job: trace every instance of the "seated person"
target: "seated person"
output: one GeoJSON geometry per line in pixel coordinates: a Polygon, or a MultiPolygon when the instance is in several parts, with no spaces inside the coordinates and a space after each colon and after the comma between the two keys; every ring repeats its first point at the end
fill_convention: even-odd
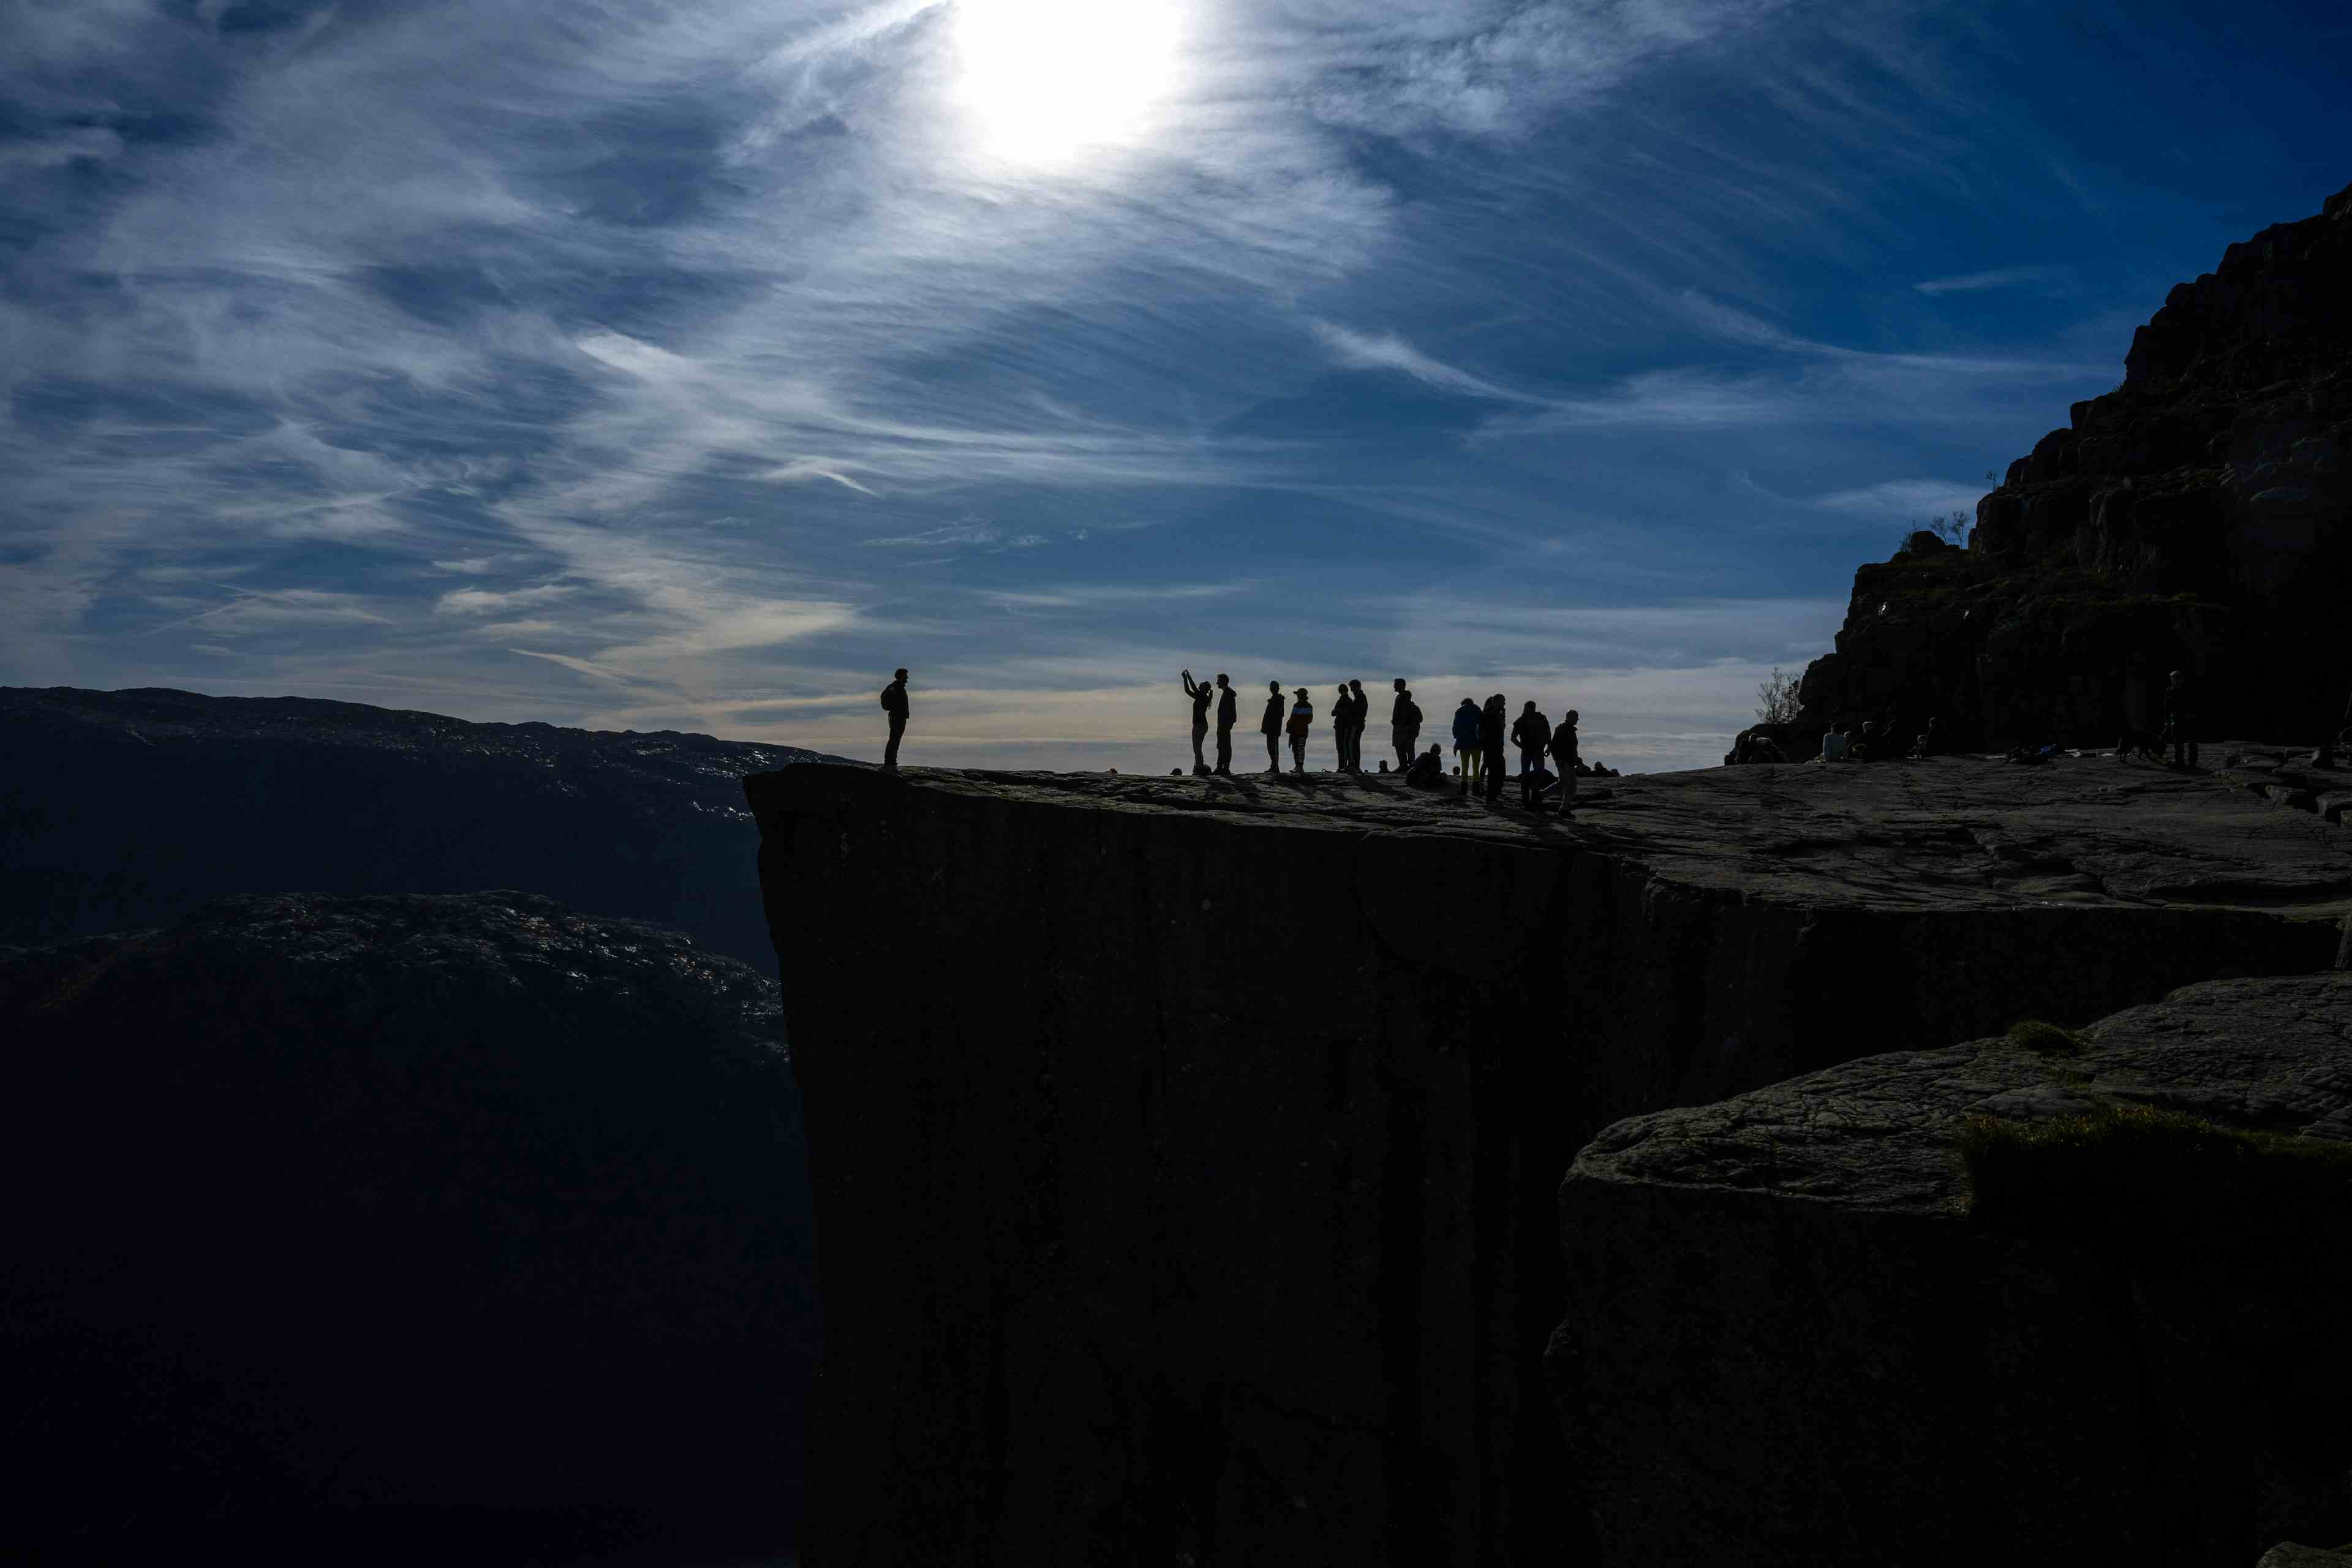
{"type": "Polygon", "coordinates": [[[1439,745],[1433,744],[1426,752],[1416,756],[1406,774],[1406,782],[1411,787],[1439,788],[1450,787],[1439,745]]]}

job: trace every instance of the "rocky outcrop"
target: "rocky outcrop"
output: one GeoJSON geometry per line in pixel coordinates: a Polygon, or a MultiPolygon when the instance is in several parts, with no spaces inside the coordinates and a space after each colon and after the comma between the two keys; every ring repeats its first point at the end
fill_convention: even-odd
{"type": "Polygon", "coordinates": [[[2336,631],[2352,578],[2352,188],[2312,218],[2276,226],[2229,249],[2216,271],[2177,288],[2136,337],[2116,391],[2073,405],[2069,426],[2048,434],[1980,503],[1968,551],[1911,550],[1860,571],[1836,651],[1810,666],[1801,690],[1808,723],[1889,716],[1906,736],[1937,715],[1955,743],[1997,747],[2038,740],[2110,744],[2125,724],[2154,729],[2169,670],[2193,675],[2207,733],[2264,733],[2312,742],[2336,732],[2352,689],[2336,631]]]}
{"type": "Polygon", "coordinates": [[[2198,984],[2069,1035],[2049,1028],[1937,1050],[1880,1055],[1712,1105],[1643,1116],[1605,1130],[1579,1157],[1560,1195],[1570,1305],[1549,1360],[1603,1563],[1873,1564],[1904,1563],[2063,1562],[2250,1563],[2280,1539],[2352,1538],[2352,973],[2198,984]]]}
{"type": "Polygon", "coordinates": [[[1832,768],[1758,766],[1617,780],[1570,825],[1373,778],[1149,779],[792,768],[747,779],[810,1132],[828,1333],[812,1466],[811,1563],[1215,1562],[1477,1563],[1559,1561],[1580,1531],[1538,1361],[1565,1295],[1554,1217],[1558,1180],[1586,1137],[1623,1114],[1713,1099],[1864,1054],[1962,1040],[2031,1017],[2076,1025],[2206,975],[2315,970],[2331,962],[2352,892],[2352,840],[2322,820],[2206,778],[2105,762],[2030,769],[1946,759],[1832,768]]]}
{"type": "Polygon", "coordinates": [[[526,724],[476,724],[438,715],[315,700],[219,698],[163,689],[0,689],[0,942],[34,942],[172,921],[215,896],[298,889],[345,894],[530,889],[586,910],[676,926],[720,952],[766,964],[752,868],[755,841],[738,784],[741,774],[817,754],[672,731],[613,733],[526,724]]]}
{"type": "Polygon", "coordinates": [[[790,1546],[816,1329],[796,1098],[779,1036],[775,984],[667,929],[579,916],[530,893],[442,897],[262,896],[217,901],[171,929],[0,952],[0,1036],[9,1042],[0,1147],[9,1262],[0,1273],[0,1334],[10,1372],[0,1438],[11,1494],[8,1539],[115,1561],[187,1555],[224,1561],[568,1561],[647,1534],[681,1542],[667,1561],[790,1546]]]}

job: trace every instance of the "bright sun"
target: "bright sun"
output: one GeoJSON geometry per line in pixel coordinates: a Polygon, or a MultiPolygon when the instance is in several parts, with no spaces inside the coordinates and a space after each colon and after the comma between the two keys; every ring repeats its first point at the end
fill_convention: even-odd
{"type": "Polygon", "coordinates": [[[1090,149],[1132,141],[1146,129],[1153,108],[1175,85],[1179,23],[1174,0],[956,0],[957,47],[961,67],[954,98],[972,120],[979,147],[992,156],[1029,164],[1065,162],[1090,149]]]}

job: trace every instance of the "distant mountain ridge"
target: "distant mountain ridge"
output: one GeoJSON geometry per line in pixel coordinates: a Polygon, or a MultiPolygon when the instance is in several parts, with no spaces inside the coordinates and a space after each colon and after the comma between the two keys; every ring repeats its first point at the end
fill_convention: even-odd
{"type": "Polygon", "coordinates": [[[742,803],[740,777],[803,760],[844,761],[802,748],[727,741],[685,731],[592,731],[537,723],[477,723],[443,715],[309,698],[227,698],[165,689],[0,688],[0,942],[36,942],[173,921],[215,896],[296,890],[369,895],[526,888],[583,910],[675,925],[713,950],[765,968],[774,962],[760,913],[756,834],[742,803]]]}

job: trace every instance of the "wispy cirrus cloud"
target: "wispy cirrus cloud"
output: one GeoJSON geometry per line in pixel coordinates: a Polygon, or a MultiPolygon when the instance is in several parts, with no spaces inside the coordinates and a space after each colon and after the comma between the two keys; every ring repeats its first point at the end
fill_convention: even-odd
{"type": "MultiPolygon", "coordinates": [[[[1901,1],[1860,10],[1757,0],[1298,0],[1104,8],[1078,27],[986,37],[991,8],[907,0],[714,0],[705,5],[277,0],[266,7],[88,0],[12,14],[0,98],[0,674],[8,679],[331,690],[518,718],[655,713],[714,724],[780,686],[811,703],[900,663],[1023,660],[1040,693],[1086,666],[1242,643],[1299,667],[1410,655],[1427,614],[1388,590],[1512,565],[1513,604],[1591,590],[1684,601],[1787,572],[1790,520],[1846,515],[1820,498],[2005,459],[2127,338],[2136,295],[2101,298],[2082,353],[2021,348],[2057,319],[1958,336],[1940,296],[2055,311],[2049,283],[1963,242],[2034,196],[2016,166],[2087,168],[1971,110],[2008,80],[1901,1]],[[1729,527],[1697,541],[1733,472],[1757,474],[1781,511],[1769,554],[1729,527]],[[1160,16],[1152,58],[1130,58],[1127,8],[1160,16]],[[1916,283],[1924,254],[1949,255],[1950,276],[1916,283]]],[[[1831,529],[1803,567],[1833,585],[1846,563],[1831,529]]]]}
{"type": "Polygon", "coordinates": [[[2064,269],[2053,267],[2030,265],[2000,268],[1919,281],[1912,286],[1916,292],[1931,296],[2025,288],[2043,288],[2063,283],[2066,276],[2064,269]]]}

